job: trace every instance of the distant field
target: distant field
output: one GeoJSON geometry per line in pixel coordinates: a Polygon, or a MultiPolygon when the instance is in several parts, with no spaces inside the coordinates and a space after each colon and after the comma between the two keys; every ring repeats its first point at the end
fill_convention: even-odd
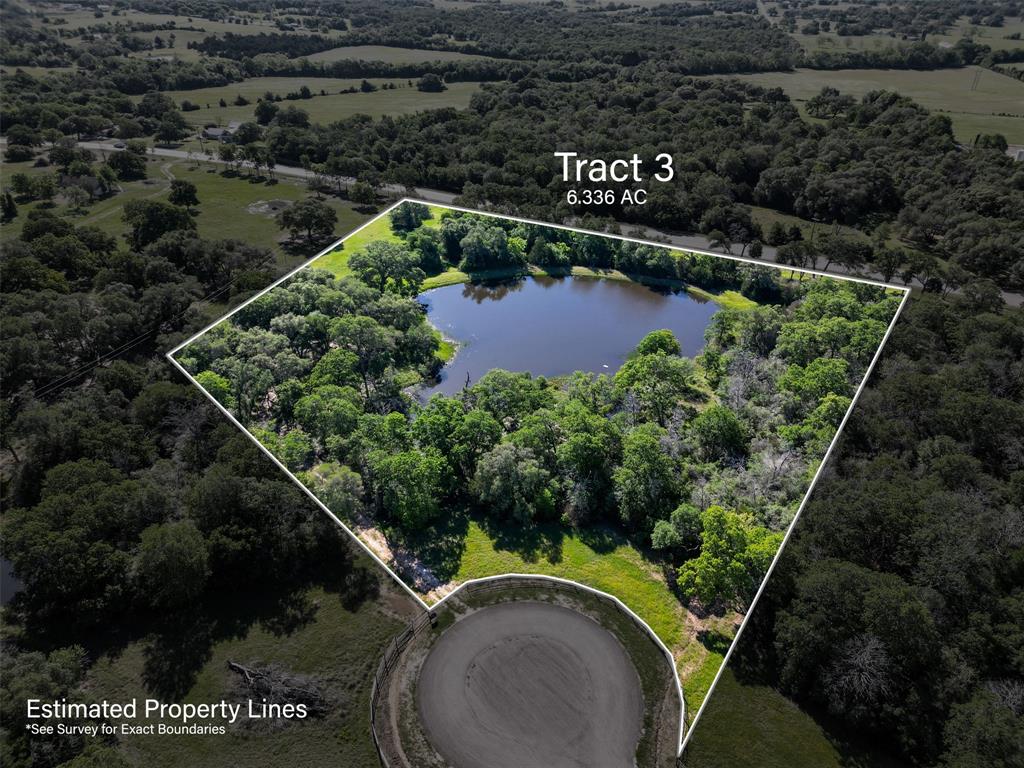
{"type": "Polygon", "coordinates": [[[436,61],[457,61],[486,60],[487,57],[456,52],[392,47],[386,46],[366,45],[364,46],[344,46],[324,51],[304,57],[313,62],[332,62],[349,59],[376,61],[398,64],[403,64],[436,61]]]}
{"type": "Polygon", "coordinates": [[[425,93],[408,84],[408,80],[370,79],[378,87],[392,81],[397,87],[393,90],[339,94],[340,90],[359,86],[361,79],[264,77],[251,79],[221,87],[166,92],[179,104],[186,99],[200,105],[202,109],[184,113],[189,123],[196,126],[253,120],[256,100],[268,91],[283,96],[306,85],[317,95],[311,99],[279,102],[282,108],[293,105],[307,112],[312,122],[325,124],[358,114],[366,114],[374,117],[405,114],[444,107],[465,108],[479,87],[479,83],[451,83],[446,91],[439,93],[425,93]],[[231,103],[240,94],[251,102],[244,106],[235,106],[231,103]],[[229,106],[219,107],[219,101],[222,97],[229,106]],[[327,96],[319,96],[320,89],[327,91],[327,96]]]}
{"type": "MultiPolygon", "coordinates": [[[[40,6],[40,10],[50,19],[63,19],[66,23],[57,28],[72,30],[83,27],[106,23],[132,22],[159,25],[173,23],[179,28],[189,27],[203,30],[205,34],[222,34],[229,31],[238,34],[257,34],[261,32],[281,32],[274,23],[254,16],[248,16],[248,24],[239,24],[180,15],[147,13],[126,9],[116,16],[107,11],[101,18],[96,18],[91,10],[61,11],[55,7],[40,6]]],[[[340,29],[318,33],[329,37],[342,35],[340,29]]],[[[305,33],[311,30],[297,29],[295,33],[305,33]]],[[[40,20],[36,19],[33,23],[39,26],[43,26],[40,20]]]]}
{"type": "Polygon", "coordinates": [[[957,138],[964,142],[971,142],[977,133],[1002,133],[1009,143],[1024,143],[1024,83],[978,67],[968,67],[960,69],[928,71],[892,70],[841,70],[829,71],[800,69],[792,73],[779,72],[738,75],[739,79],[767,87],[782,87],[790,97],[801,103],[817,94],[826,84],[838,88],[841,92],[860,97],[872,90],[889,89],[912,98],[930,110],[947,114],[951,118],[957,138]]]}
{"type": "Polygon", "coordinates": [[[932,43],[953,45],[960,39],[970,37],[980,43],[987,45],[994,50],[1007,50],[1024,49],[1024,40],[1009,40],[1005,37],[1014,33],[1020,33],[1024,38],[1024,20],[1012,18],[1007,19],[1002,27],[988,27],[971,25],[967,17],[962,17],[958,22],[955,28],[945,35],[928,35],[927,40],[932,43]]]}

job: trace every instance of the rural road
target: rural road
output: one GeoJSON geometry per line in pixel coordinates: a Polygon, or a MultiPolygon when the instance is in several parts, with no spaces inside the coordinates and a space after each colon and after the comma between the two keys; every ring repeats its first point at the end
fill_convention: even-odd
{"type": "MultiPolygon", "coordinates": [[[[403,187],[396,185],[384,185],[382,188],[385,193],[392,194],[413,196],[440,203],[451,204],[458,195],[448,192],[424,188],[415,188],[411,193],[403,187]]],[[[160,147],[150,147],[148,155],[153,156],[220,164],[227,164],[218,158],[201,153],[160,147]]],[[[314,178],[314,173],[301,167],[274,165],[274,174],[307,180],[314,178]]],[[[83,141],[78,143],[78,147],[101,152],[112,152],[125,151],[114,146],[114,142],[83,141]]],[[[355,183],[356,179],[348,177],[339,177],[341,182],[346,185],[355,183]]]]}
{"type": "Polygon", "coordinates": [[[452,768],[633,768],[643,717],[643,702],[639,678],[631,659],[616,638],[598,623],[576,611],[548,603],[525,601],[488,606],[456,622],[438,638],[423,665],[416,687],[417,705],[427,737],[452,768]]]}

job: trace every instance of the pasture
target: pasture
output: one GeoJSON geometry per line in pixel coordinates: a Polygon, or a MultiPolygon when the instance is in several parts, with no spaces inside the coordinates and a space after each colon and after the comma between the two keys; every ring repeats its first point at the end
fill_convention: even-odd
{"type": "Polygon", "coordinates": [[[200,109],[183,113],[190,125],[199,127],[212,124],[224,125],[232,121],[252,121],[257,100],[269,91],[282,97],[306,84],[315,95],[308,99],[284,100],[278,103],[279,107],[295,106],[307,112],[312,123],[326,124],[358,114],[364,114],[376,118],[386,115],[398,115],[446,107],[461,109],[467,107],[472,96],[479,88],[479,83],[452,83],[441,93],[420,92],[407,80],[369,79],[379,90],[371,92],[338,93],[343,90],[360,86],[362,79],[259,77],[224,86],[165,92],[179,104],[186,99],[200,105],[200,109]],[[251,103],[237,106],[232,103],[240,95],[251,103]],[[386,83],[394,83],[396,89],[388,90],[379,89],[386,83]],[[222,98],[228,106],[218,106],[222,98]],[[319,95],[322,89],[328,95],[319,95]]]}
{"type": "Polygon", "coordinates": [[[956,136],[961,142],[970,143],[977,133],[1002,133],[1010,144],[1024,143],[1024,83],[979,67],[972,66],[959,69],[926,71],[868,69],[827,71],[799,69],[794,72],[775,72],[738,75],[738,79],[765,87],[780,87],[800,106],[827,86],[835,87],[843,93],[859,97],[873,90],[895,90],[934,112],[945,114],[951,119],[956,136]]]}

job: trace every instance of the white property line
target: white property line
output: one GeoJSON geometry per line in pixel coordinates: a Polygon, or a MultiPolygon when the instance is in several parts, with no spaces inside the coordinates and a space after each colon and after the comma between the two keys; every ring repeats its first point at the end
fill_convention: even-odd
{"type": "Polygon", "coordinates": [[[851,414],[910,295],[910,289],[874,280],[829,273],[817,270],[782,265],[706,250],[669,245],[653,241],[573,227],[411,198],[403,198],[268,286],[166,353],[167,358],[188,379],[326,514],[338,525],[426,611],[441,604],[467,584],[513,576],[526,576],[564,582],[613,600],[648,630],[671,661],[675,674],[681,709],[677,756],[681,755],[690,738],[693,728],[699,720],[770,577],[851,414]],[[547,228],[603,237],[676,251],[712,256],[782,271],[860,283],[903,292],[903,297],[820,463],[772,561],[756,593],[690,726],[686,728],[685,705],[682,688],[674,658],[669,650],[646,622],[616,597],[575,581],[536,574],[504,574],[467,581],[433,604],[429,604],[401,578],[350,528],[339,518],[226,408],[197,381],[173,356],[212,329],[339,246],[346,240],[380,219],[406,201],[498,219],[509,220],[547,228]]]}
{"type": "Polygon", "coordinates": [[[560,577],[543,574],[508,573],[484,577],[467,580],[435,603],[432,609],[435,609],[467,587],[479,584],[512,578],[516,579],[545,580],[574,587],[614,602],[618,608],[628,615],[643,628],[665,655],[671,668],[680,705],[680,721],[678,731],[678,746],[677,757],[681,755],[684,742],[685,717],[686,707],[682,687],[674,658],[670,650],[650,626],[635,612],[616,596],[578,582],[560,577]]]}

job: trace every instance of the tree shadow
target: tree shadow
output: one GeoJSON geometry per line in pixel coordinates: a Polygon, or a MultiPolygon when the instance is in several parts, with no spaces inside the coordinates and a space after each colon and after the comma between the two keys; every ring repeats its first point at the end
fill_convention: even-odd
{"type": "Polygon", "coordinates": [[[401,536],[402,545],[417,557],[431,572],[436,578],[443,582],[451,580],[458,572],[466,547],[466,539],[469,527],[469,517],[464,509],[447,509],[440,520],[416,534],[401,536]]]}
{"type": "Polygon", "coordinates": [[[627,542],[626,536],[606,525],[595,525],[579,528],[576,532],[576,538],[599,554],[608,554],[627,542]]]}
{"type": "Polygon", "coordinates": [[[543,560],[551,564],[561,563],[563,556],[563,547],[566,529],[558,523],[535,523],[526,525],[480,517],[476,521],[491,540],[495,550],[513,552],[529,563],[533,564],[543,560]]]}
{"type": "Polygon", "coordinates": [[[708,629],[698,631],[697,636],[698,641],[710,652],[724,656],[731,644],[732,644],[733,638],[717,630],[708,629]]]}

